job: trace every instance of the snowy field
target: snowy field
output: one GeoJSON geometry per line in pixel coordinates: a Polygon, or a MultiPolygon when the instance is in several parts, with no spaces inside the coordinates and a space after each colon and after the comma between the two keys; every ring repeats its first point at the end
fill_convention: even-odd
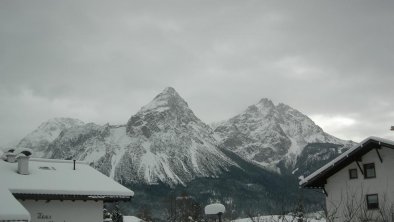
{"type": "MultiPolygon", "coordinates": [[[[252,221],[250,218],[239,219],[232,221],[235,222],[297,222],[297,220],[294,216],[288,215],[284,216],[280,215],[265,215],[267,216],[254,217],[252,221]]],[[[326,220],[319,215],[317,214],[313,214],[305,217],[308,217],[306,218],[305,218],[305,222],[326,222],[326,220]]]]}

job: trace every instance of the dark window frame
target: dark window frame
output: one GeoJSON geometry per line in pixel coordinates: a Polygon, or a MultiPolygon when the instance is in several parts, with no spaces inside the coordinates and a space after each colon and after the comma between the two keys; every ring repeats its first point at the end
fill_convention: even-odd
{"type": "Polygon", "coordinates": [[[368,194],[367,196],[366,194],[366,199],[367,209],[370,210],[374,210],[379,209],[379,199],[378,194],[368,194]],[[371,196],[376,196],[377,203],[369,203],[368,198],[369,197],[371,196]]]}
{"type": "Polygon", "coordinates": [[[358,170],[355,168],[351,168],[353,169],[349,169],[349,179],[358,179],[358,170]],[[355,172],[355,177],[352,176],[352,171],[355,172]]]}
{"type": "Polygon", "coordinates": [[[376,171],[375,164],[373,163],[368,163],[363,165],[364,173],[364,177],[365,179],[376,178],[376,171]],[[373,166],[374,174],[373,176],[368,176],[367,169],[368,166],[373,166]]]}

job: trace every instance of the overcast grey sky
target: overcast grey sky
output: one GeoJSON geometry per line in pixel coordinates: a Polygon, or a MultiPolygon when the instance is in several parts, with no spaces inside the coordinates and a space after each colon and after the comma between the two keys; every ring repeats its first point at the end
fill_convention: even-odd
{"type": "Polygon", "coordinates": [[[365,137],[373,135],[394,139],[394,132],[389,131],[390,125],[394,124],[394,1],[240,1],[183,1],[38,1],[1,0],[0,8],[0,144],[6,144],[19,139],[50,117],[75,117],[87,122],[122,124],[166,86],[172,86],[188,101],[189,105],[200,118],[207,123],[226,119],[240,112],[264,97],[272,99],[275,103],[283,102],[308,115],[327,132],[341,138],[359,141],[365,137]]]}

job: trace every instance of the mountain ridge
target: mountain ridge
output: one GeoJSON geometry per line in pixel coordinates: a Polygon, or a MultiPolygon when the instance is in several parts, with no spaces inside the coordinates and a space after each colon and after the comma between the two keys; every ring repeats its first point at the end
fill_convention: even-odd
{"type": "Polygon", "coordinates": [[[308,117],[297,110],[283,103],[276,105],[269,99],[263,98],[257,103],[250,106],[243,112],[217,124],[214,130],[222,146],[236,153],[245,159],[253,162],[269,169],[279,172],[278,163],[284,161],[291,167],[295,165],[295,160],[302,152],[307,145],[313,143],[329,143],[342,145],[345,149],[354,146],[355,142],[342,140],[330,135],[317,125],[308,117]]]}
{"type": "MultiPolygon", "coordinates": [[[[138,208],[143,205],[151,208],[156,218],[165,218],[165,210],[161,202],[171,193],[191,193],[200,204],[208,204],[214,201],[230,203],[232,207],[237,206],[241,215],[253,208],[262,212],[271,213],[278,209],[293,207],[299,200],[298,176],[307,174],[334,158],[354,143],[350,141],[341,140],[326,133],[308,117],[297,110],[283,103],[275,104],[267,98],[260,99],[257,103],[250,106],[244,111],[228,119],[210,126],[201,121],[189,107],[186,101],[172,88],[167,87],[127,120],[125,124],[118,125],[87,123],[78,120],[62,119],[48,121],[24,138],[18,145],[33,149],[39,157],[63,159],[74,159],[86,161],[102,173],[131,188],[136,192],[135,200],[140,206],[123,204],[125,214],[134,214],[138,212],[138,208]],[[58,122],[64,120],[64,124],[58,122]]],[[[306,191],[303,196],[307,206],[316,209],[323,201],[323,196],[306,191]]]]}
{"type": "Polygon", "coordinates": [[[60,134],[64,130],[75,126],[79,126],[85,124],[85,123],[80,120],[74,118],[62,117],[56,117],[58,118],[53,118],[46,121],[42,123],[34,130],[19,141],[16,146],[17,147],[25,148],[26,147],[30,148],[36,152],[32,155],[37,157],[43,156],[47,149],[50,143],[54,141],[60,134]]]}
{"type": "MultiPolygon", "coordinates": [[[[279,173],[284,165],[289,171],[297,165],[297,159],[303,154],[303,150],[308,144],[323,143],[330,143],[346,149],[354,143],[350,141],[343,141],[326,133],[308,117],[297,110],[283,103],[275,104],[269,98],[263,98],[239,114],[224,121],[217,123],[214,129],[199,119],[189,107],[187,102],[171,87],[167,87],[144,106],[123,125],[98,125],[94,123],[84,123],[79,120],[67,118],[52,119],[43,124],[30,134],[21,140],[18,146],[32,148],[39,157],[83,160],[91,162],[93,166],[105,174],[119,181],[131,181],[150,184],[161,182],[172,185],[183,184],[199,177],[218,177],[232,166],[238,166],[221,150],[224,149],[234,153],[244,159],[266,169],[279,173]],[[49,134],[39,143],[33,143],[36,139],[33,134],[38,130],[42,134],[49,134]]],[[[308,155],[312,155],[313,151],[307,151],[308,155]]]]}
{"type": "Polygon", "coordinates": [[[237,166],[219,148],[212,129],[198,118],[188,106],[187,102],[172,88],[168,87],[130,118],[125,125],[114,126],[109,124],[99,125],[94,123],[80,124],[75,124],[69,127],[65,127],[55,138],[50,140],[45,150],[39,153],[43,157],[61,159],[75,159],[91,162],[93,166],[103,173],[119,181],[150,184],[163,183],[171,185],[184,184],[198,177],[216,177],[228,170],[230,166],[237,166]]]}

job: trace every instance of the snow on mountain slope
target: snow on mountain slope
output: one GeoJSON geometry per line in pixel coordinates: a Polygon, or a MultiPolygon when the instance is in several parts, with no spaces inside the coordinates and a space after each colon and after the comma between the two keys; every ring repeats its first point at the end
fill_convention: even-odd
{"type": "Polygon", "coordinates": [[[344,141],[334,137],[326,133],[309,118],[305,115],[287,105],[281,103],[276,106],[271,100],[263,98],[257,104],[249,106],[244,112],[218,124],[215,129],[216,136],[223,147],[232,151],[244,158],[260,165],[278,171],[277,164],[284,159],[290,165],[295,165],[296,157],[300,155],[306,145],[313,143],[325,143],[340,144],[344,147],[351,147],[354,143],[350,141],[344,141]]]}
{"type": "MultiPolygon", "coordinates": [[[[213,136],[213,130],[197,118],[187,104],[178,94],[174,89],[169,87],[157,96],[156,96],[152,102],[145,106],[135,115],[131,117],[127,124],[127,132],[133,139],[132,147],[141,152],[126,152],[126,155],[121,159],[125,163],[133,163],[138,166],[137,175],[152,183],[169,179],[177,183],[182,183],[189,181],[195,177],[217,176],[224,170],[233,164],[217,147],[217,143],[213,136]]],[[[126,174],[121,172],[117,177],[126,174]]]]}
{"type": "MultiPolygon", "coordinates": [[[[67,118],[57,118],[44,123],[37,129],[21,140],[17,147],[28,147],[35,151],[35,156],[51,158],[84,160],[89,162],[101,172],[118,180],[140,182],[151,184],[162,182],[173,185],[178,184],[183,184],[197,177],[217,177],[231,166],[238,166],[217,147],[223,147],[238,155],[244,159],[279,172],[278,164],[284,162],[290,168],[296,166],[297,160],[313,157],[318,162],[320,157],[333,156],[342,148],[346,148],[355,144],[350,141],[344,141],[327,134],[308,117],[296,110],[284,104],[275,105],[269,99],[263,99],[256,104],[248,107],[246,111],[226,121],[216,123],[215,131],[210,127],[197,118],[186,102],[174,89],[169,87],[162,92],[130,118],[126,125],[99,125],[92,123],[85,124],[81,121],[67,118]],[[319,145],[319,143],[335,144],[335,152],[326,152],[330,147],[319,145]],[[304,153],[305,147],[310,147],[304,153]]],[[[298,165],[303,169],[308,166],[298,165]]]]}
{"type": "Polygon", "coordinates": [[[21,140],[15,147],[22,148],[29,148],[34,150],[34,157],[41,157],[44,155],[45,151],[50,143],[56,139],[63,130],[76,126],[79,126],[84,124],[83,122],[77,119],[67,118],[53,118],[43,123],[36,129],[21,140]]]}
{"type": "Polygon", "coordinates": [[[141,108],[139,112],[131,117],[127,124],[123,126],[112,126],[108,125],[100,126],[93,123],[72,127],[64,130],[49,146],[45,157],[65,159],[76,159],[92,162],[94,166],[102,172],[118,180],[140,182],[151,184],[162,182],[172,185],[185,183],[197,177],[216,177],[231,166],[236,165],[219,150],[211,128],[198,119],[190,109],[186,103],[173,88],[167,88],[161,93],[155,97],[153,101],[141,108]]]}

